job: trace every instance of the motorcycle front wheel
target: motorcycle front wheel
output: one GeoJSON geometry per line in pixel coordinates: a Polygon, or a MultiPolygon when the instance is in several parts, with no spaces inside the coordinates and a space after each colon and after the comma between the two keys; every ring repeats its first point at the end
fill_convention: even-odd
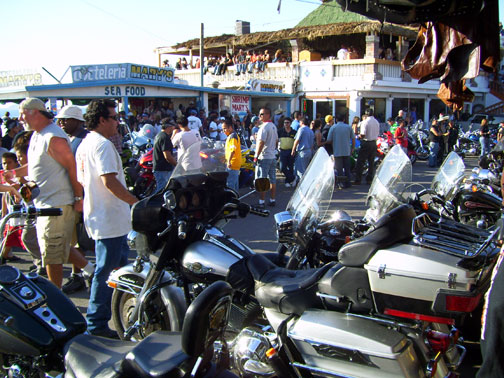
{"type": "Polygon", "coordinates": [[[427,147],[423,146],[424,147],[420,147],[416,150],[417,154],[417,158],[420,160],[427,160],[429,156],[429,150],[427,147]]]}
{"type": "Polygon", "coordinates": [[[147,308],[154,311],[154,313],[149,315],[149,319],[152,319],[147,326],[142,328],[142,335],[138,331],[129,339],[124,336],[125,331],[131,326],[131,317],[136,304],[136,296],[126,292],[118,290],[113,290],[111,305],[112,309],[112,318],[114,326],[119,336],[123,340],[131,340],[136,341],[142,339],[151,333],[158,330],[171,330],[170,318],[164,307],[162,301],[158,299],[151,301],[151,304],[147,308]],[[155,316],[151,318],[152,314],[155,316]]]}

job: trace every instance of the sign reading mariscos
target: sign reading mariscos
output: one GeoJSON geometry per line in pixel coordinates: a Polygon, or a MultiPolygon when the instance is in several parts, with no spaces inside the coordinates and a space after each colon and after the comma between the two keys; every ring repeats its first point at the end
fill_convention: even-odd
{"type": "Polygon", "coordinates": [[[127,63],[122,64],[85,65],[81,66],[71,66],[72,76],[73,82],[88,82],[113,80],[136,79],[147,80],[155,82],[173,83],[175,69],[171,68],[162,68],[151,66],[139,65],[127,63]]]}

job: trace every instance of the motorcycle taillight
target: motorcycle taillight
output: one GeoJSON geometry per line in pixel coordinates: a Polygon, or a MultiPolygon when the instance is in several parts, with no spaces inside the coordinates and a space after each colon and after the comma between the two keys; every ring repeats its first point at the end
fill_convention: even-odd
{"type": "Polygon", "coordinates": [[[450,295],[446,295],[445,301],[446,305],[446,311],[465,312],[471,312],[475,310],[479,303],[481,298],[481,294],[477,294],[476,296],[464,296],[450,295]]]}

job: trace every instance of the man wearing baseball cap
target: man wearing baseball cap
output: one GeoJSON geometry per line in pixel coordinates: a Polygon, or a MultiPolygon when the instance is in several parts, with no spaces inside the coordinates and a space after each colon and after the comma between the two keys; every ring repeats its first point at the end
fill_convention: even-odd
{"type": "Polygon", "coordinates": [[[57,286],[61,288],[63,277],[63,264],[69,262],[84,270],[87,274],[92,274],[94,269],[92,265],[88,263],[84,257],[76,252],[70,253],[70,247],[75,225],[76,211],[82,211],[83,189],[76,179],[76,163],[70,147],[70,142],[65,132],[52,121],[52,114],[48,112],[43,102],[37,98],[26,98],[19,106],[20,118],[33,132],[28,151],[28,164],[14,170],[7,171],[6,175],[20,177],[28,176],[37,183],[41,193],[34,201],[35,205],[42,208],[53,207],[61,208],[63,212],[62,216],[40,217],[36,224],[38,240],[43,259],[43,263],[46,267],[49,279],[57,286]]]}
{"type": "Polygon", "coordinates": [[[89,131],[84,128],[84,120],[82,110],[78,107],[74,105],[67,105],[61,109],[56,117],[58,125],[62,128],[71,140],[71,148],[74,155],[79,145],[89,132],[89,131]]]}
{"type": "MultiPolygon", "coordinates": [[[[61,109],[55,118],[57,119],[57,123],[69,137],[71,142],[71,149],[74,156],[79,145],[89,132],[88,130],[84,128],[84,120],[82,110],[78,107],[74,105],[67,105],[61,109]]],[[[62,287],[62,291],[68,295],[86,288],[86,283],[81,271],[77,266],[73,265],[72,268],[72,273],[69,279],[62,287]]],[[[74,238],[72,245],[76,244],[78,239],[79,231],[77,227],[82,226],[82,221],[79,221],[76,225],[74,238]]],[[[84,257],[85,255],[81,248],[76,248],[73,246],[70,248],[74,249],[84,257]]]]}
{"type": "Polygon", "coordinates": [[[190,115],[187,117],[189,129],[198,134],[202,137],[203,135],[202,123],[200,119],[197,117],[197,113],[198,114],[196,109],[193,109],[189,111],[190,115]]]}
{"type": "Polygon", "coordinates": [[[153,172],[156,182],[157,191],[163,190],[167,183],[171,175],[176,164],[176,160],[173,154],[173,145],[171,141],[172,133],[176,126],[175,122],[167,118],[162,121],[161,125],[162,131],[156,135],[153,150],[153,172]]]}

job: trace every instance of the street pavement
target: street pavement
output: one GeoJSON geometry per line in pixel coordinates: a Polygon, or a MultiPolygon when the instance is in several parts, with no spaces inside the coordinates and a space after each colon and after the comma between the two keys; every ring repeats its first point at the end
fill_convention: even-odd
{"type": "MultiPolygon", "coordinates": [[[[257,253],[276,251],[277,247],[273,214],[277,212],[284,211],[295,189],[285,187],[283,176],[278,175],[276,207],[266,207],[270,212],[270,216],[266,218],[250,215],[245,218],[240,218],[232,220],[225,226],[224,230],[227,234],[244,243],[257,253]]],[[[329,211],[344,210],[355,219],[363,218],[366,208],[366,197],[370,185],[364,184],[362,185],[355,185],[347,189],[335,189],[329,211]]],[[[428,187],[437,170],[428,166],[426,161],[417,161],[413,167],[413,182],[419,185],[418,190],[421,186],[428,187]]],[[[462,377],[473,377],[477,371],[474,367],[480,362],[479,343],[468,343],[468,353],[462,371],[462,377]]],[[[89,292],[84,290],[69,296],[81,312],[85,315],[87,307],[89,292]]],[[[23,261],[13,264],[26,273],[32,263],[27,252],[16,252],[17,256],[21,257],[23,261]]],[[[468,171],[477,165],[477,157],[466,157],[465,162],[468,171]]],[[[258,204],[258,195],[254,193],[244,199],[245,203],[258,204]]],[[[65,266],[64,270],[65,278],[71,274],[71,266],[65,266]]],[[[86,254],[89,261],[94,262],[94,256],[91,252],[86,254]]],[[[129,255],[131,261],[136,257],[133,251],[129,255]]],[[[243,195],[247,194],[247,190],[242,188],[240,194],[243,195]]],[[[112,321],[109,326],[113,328],[112,321]]]]}

